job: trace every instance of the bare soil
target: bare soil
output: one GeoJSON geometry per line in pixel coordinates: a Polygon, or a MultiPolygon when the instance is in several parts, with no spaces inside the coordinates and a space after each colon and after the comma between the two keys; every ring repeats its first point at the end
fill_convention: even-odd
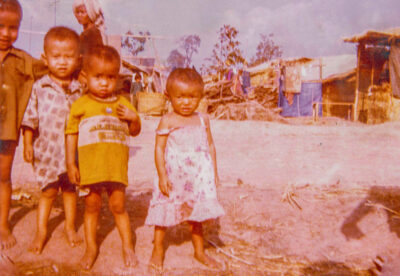
{"type": "MultiPolygon", "coordinates": [[[[258,121],[237,121],[215,120],[211,122],[216,147],[219,170],[222,186],[219,190],[220,200],[226,211],[226,215],[205,225],[208,253],[226,264],[226,269],[219,271],[211,270],[195,261],[189,234],[184,224],[167,230],[167,247],[163,275],[373,275],[371,271],[375,266],[373,261],[378,256],[385,260],[381,275],[395,275],[400,269],[400,173],[398,166],[400,151],[400,123],[388,123],[371,126],[336,119],[326,118],[314,123],[308,119],[291,119],[288,124],[258,121]]],[[[23,162],[20,147],[17,153],[13,171],[14,188],[29,192],[32,197],[13,201],[11,216],[12,230],[18,242],[14,248],[2,252],[12,259],[22,275],[147,275],[146,266],[151,254],[153,229],[144,225],[148,207],[155,170],[153,159],[154,134],[159,118],[143,117],[143,131],[135,140],[135,144],[130,153],[129,175],[130,185],[127,194],[127,206],[135,236],[135,248],[141,264],[132,271],[122,267],[121,242],[111,214],[108,210],[105,196],[98,235],[100,252],[95,264],[90,272],[81,272],[77,265],[84,252],[84,245],[72,249],[66,244],[63,229],[64,217],[60,200],[53,209],[49,224],[50,236],[42,254],[38,256],[28,252],[27,248],[33,237],[36,225],[36,212],[38,193],[29,164],[23,162]]],[[[77,222],[79,233],[83,238],[83,203],[80,199],[78,208],[79,214],[77,222]]]]}

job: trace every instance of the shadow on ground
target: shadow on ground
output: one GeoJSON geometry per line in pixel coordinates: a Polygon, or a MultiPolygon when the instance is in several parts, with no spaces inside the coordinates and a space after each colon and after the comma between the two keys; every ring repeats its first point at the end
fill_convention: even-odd
{"type": "Polygon", "coordinates": [[[384,209],[387,215],[387,221],[390,231],[396,234],[399,239],[400,236],[400,188],[394,187],[384,187],[375,186],[371,187],[367,197],[359,203],[357,207],[352,212],[345,220],[340,229],[347,239],[358,239],[363,238],[364,234],[357,225],[364,217],[377,208],[384,209]]]}

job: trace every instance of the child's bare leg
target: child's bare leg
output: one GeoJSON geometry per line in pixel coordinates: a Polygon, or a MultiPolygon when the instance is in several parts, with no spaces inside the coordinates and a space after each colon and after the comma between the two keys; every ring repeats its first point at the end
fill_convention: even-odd
{"type": "Polygon", "coordinates": [[[191,234],[192,234],[192,241],[194,248],[194,256],[196,260],[205,265],[212,268],[219,269],[223,268],[224,267],[213,258],[206,254],[205,255],[204,246],[204,240],[202,230],[202,224],[199,222],[189,222],[191,234]]]}
{"type": "Polygon", "coordinates": [[[46,240],[47,234],[47,228],[48,220],[54,200],[56,199],[58,192],[58,186],[50,187],[43,190],[40,197],[38,206],[37,215],[37,228],[35,237],[32,243],[29,247],[28,250],[32,252],[37,254],[41,254],[44,245],[46,240]]]}
{"type": "Polygon", "coordinates": [[[165,236],[166,231],[166,227],[159,226],[155,226],[154,233],[154,239],[153,243],[154,245],[151,258],[149,263],[150,267],[149,266],[150,269],[154,268],[157,270],[162,270],[165,253],[163,244],[165,236]]]}
{"type": "Polygon", "coordinates": [[[8,149],[2,149],[0,143],[0,249],[7,249],[12,247],[15,245],[16,241],[15,237],[12,235],[9,224],[9,214],[11,203],[12,184],[11,183],[11,172],[14,155],[15,151],[16,143],[11,142],[8,149]]]}
{"type": "Polygon", "coordinates": [[[125,266],[129,267],[133,267],[137,265],[138,261],[134,249],[132,239],[132,233],[130,223],[129,216],[125,208],[125,187],[119,187],[111,191],[109,198],[109,207],[114,216],[115,222],[121,238],[122,242],[122,250],[124,262],[125,266]]]}
{"type": "Polygon", "coordinates": [[[101,207],[101,191],[93,189],[91,189],[90,194],[85,197],[84,229],[86,244],[86,248],[85,253],[81,260],[81,267],[86,270],[89,270],[93,265],[97,256],[98,252],[98,248],[96,239],[96,235],[98,223],[98,219],[101,207]]]}
{"type": "Polygon", "coordinates": [[[64,229],[68,242],[72,248],[73,247],[74,247],[82,242],[82,240],[78,235],[75,228],[76,210],[77,199],[77,195],[75,191],[65,190],[63,192],[63,198],[65,217],[65,224],[64,229]]]}

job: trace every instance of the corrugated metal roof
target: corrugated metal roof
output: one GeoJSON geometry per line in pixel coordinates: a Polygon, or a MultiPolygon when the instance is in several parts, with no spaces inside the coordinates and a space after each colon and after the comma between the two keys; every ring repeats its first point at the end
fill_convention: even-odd
{"type": "MultiPolygon", "coordinates": [[[[304,63],[301,67],[302,80],[307,81],[312,81],[320,79],[320,63],[322,63],[322,79],[327,79],[339,74],[350,71],[355,69],[357,65],[357,59],[356,55],[339,55],[335,56],[327,56],[313,59],[309,58],[295,58],[288,60],[291,62],[296,61],[304,63]]],[[[265,70],[273,68],[274,62],[270,61],[248,69],[252,76],[259,73],[264,72],[265,70]]]]}
{"type": "Polygon", "coordinates": [[[264,71],[265,70],[272,67],[280,62],[289,65],[287,64],[304,63],[309,62],[313,60],[312,58],[302,57],[291,57],[287,58],[280,58],[268,61],[252,67],[249,67],[245,70],[253,74],[264,71]]]}

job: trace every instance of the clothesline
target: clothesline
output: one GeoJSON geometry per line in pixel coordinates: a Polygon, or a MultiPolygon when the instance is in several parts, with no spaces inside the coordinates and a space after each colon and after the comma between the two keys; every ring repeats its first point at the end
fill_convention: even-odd
{"type": "MultiPolygon", "coordinates": [[[[145,35],[138,35],[120,34],[106,34],[109,35],[119,35],[122,37],[128,37],[139,38],[156,39],[170,39],[172,38],[163,36],[145,35]]],[[[21,29],[20,32],[22,33],[33,34],[37,34],[44,35],[47,33],[43,31],[38,31],[21,29]]]]}

